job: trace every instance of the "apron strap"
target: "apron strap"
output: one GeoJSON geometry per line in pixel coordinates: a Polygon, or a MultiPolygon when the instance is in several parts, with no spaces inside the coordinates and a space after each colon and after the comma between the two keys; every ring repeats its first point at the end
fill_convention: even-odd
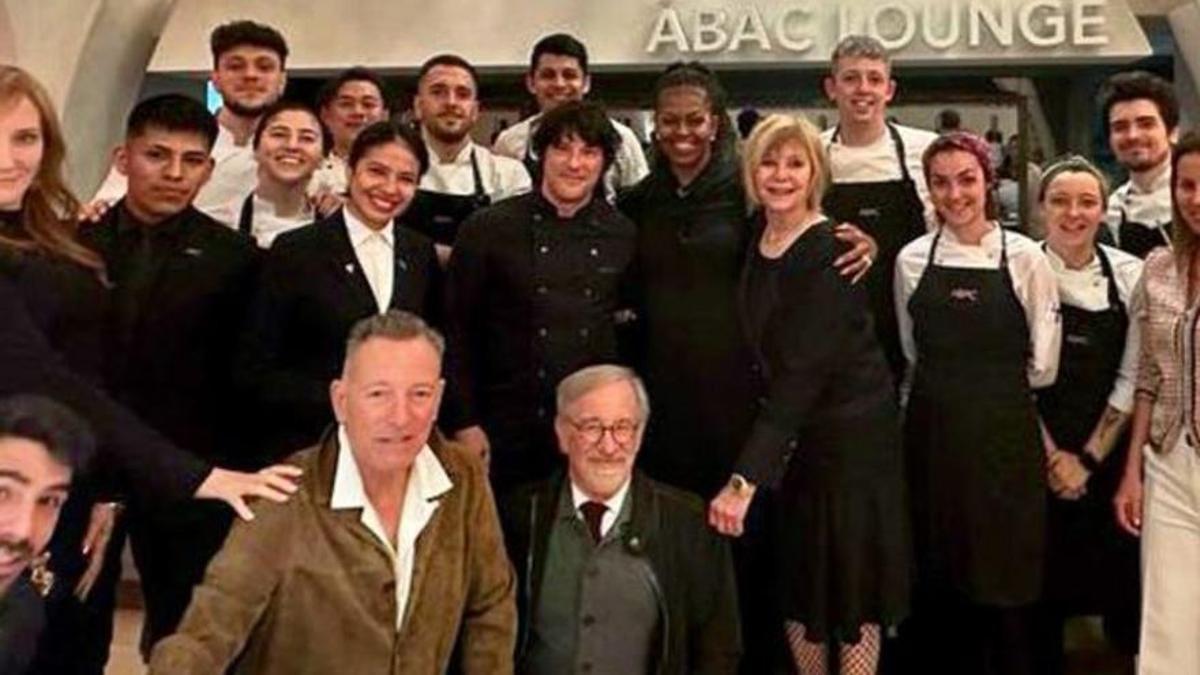
{"type": "MultiPolygon", "coordinates": [[[[902,180],[912,182],[912,178],[906,162],[906,151],[904,143],[895,125],[886,122],[886,127],[894,147],[902,180]]],[[[829,143],[825,145],[826,156],[828,156],[831,146],[840,141],[840,124],[835,126],[829,143]]]]}
{"type": "Polygon", "coordinates": [[[1096,253],[1101,264],[1102,272],[1106,278],[1107,282],[1108,298],[1111,309],[1125,313],[1124,305],[1120,297],[1113,270],[1110,262],[1107,256],[1099,246],[1096,246],[1096,253]]]}
{"type": "Polygon", "coordinates": [[[254,193],[253,192],[244,199],[241,209],[238,224],[238,232],[251,237],[254,211],[253,204],[254,193]]]}
{"type": "Polygon", "coordinates": [[[484,188],[480,170],[478,164],[475,148],[473,146],[470,153],[470,163],[472,171],[473,183],[473,197],[477,200],[488,195],[484,188]]]}

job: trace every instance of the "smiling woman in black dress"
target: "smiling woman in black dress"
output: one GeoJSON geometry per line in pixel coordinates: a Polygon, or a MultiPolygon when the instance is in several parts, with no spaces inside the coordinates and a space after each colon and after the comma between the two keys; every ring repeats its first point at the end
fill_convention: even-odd
{"type": "Polygon", "coordinates": [[[845,248],[834,235],[834,226],[818,209],[828,170],[815,127],[801,118],[773,114],[760,124],[750,137],[743,166],[749,199],[760,207],[739,290],[742,322],[760,378],[759,410],[729,482],[710,506],[709,520],[721,533],[740,536],[748,507],[759,489],[775,487],[779,508],[777,583],[789,641],[796,664],[804,674],[840,669],[840,673],[874,673],[877,667],[882,627],[899,621],[907,610],[910,576],[910,560],[900,462],[898,412],[886,360],[876,339],[865,292],[840,276],[831,264],[845,248]],[[838,644],[839,664],[826,664],[828,644],[838,644]]]}

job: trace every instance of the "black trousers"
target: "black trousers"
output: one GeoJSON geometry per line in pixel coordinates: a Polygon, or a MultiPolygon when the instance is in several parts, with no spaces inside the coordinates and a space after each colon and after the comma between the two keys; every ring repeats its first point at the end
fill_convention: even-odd
{"type": "Polygon", "coordinates": [[[148,656],[155,643],[175,631],[191,599],[193,588],[201,582],[208,563],[222,545],[232,522],[233,512],[224,502],[193,501],[164,509],[160,506],[156,512],[134,507],[130,512],[129,527],[131,546],[140,576],[145,603],[145,622],[140,645],[144,656],[148,656]]]}

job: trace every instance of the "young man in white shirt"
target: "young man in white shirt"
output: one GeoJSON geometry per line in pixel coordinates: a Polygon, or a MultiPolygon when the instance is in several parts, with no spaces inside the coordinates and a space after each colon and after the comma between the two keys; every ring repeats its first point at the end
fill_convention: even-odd
{"type": "MultiPolygon", "coordinates": [[[[591,85],[586,47],[574,37],[567,34],[560,33],[545,36],[535,44],[532,52],[529,71],[525,78],[526,89],[536,98],[539,113],[509,127],[497,137],[493,148],[495,152],[524,162],[531,175],[537,177],[538,162],[532,151],[531,140],[542,115],[566,102],[582,100],[589,92],[591,85]]],[[[604,176],[606,196],[612,201],[619,189],[634,185],[648,174],[648,167],[639,139],[629,127],[610,118],[611,123],[620,136],[621,143],[612,166],[604,176]]]]}
{"type": "Polygon", "coordinates": [[[1129,180],[1110,194],[1106,219],[1108,234],[1119,248],[1143,258],[1153,249],[1170,243],[1171,199],[1171,147],[1178,137],[1179,106],[1171,85],[1160,78],[1143,71],[1116,74],[1106,82],[1101,97],[1111,148],[1117,160],[1129,174],[1129,180]]]}
{"type": "Polygon", "coordinates": [[[932,221],[921,156],[937,134],[887,122],[887,106],[897,93],[888,52],[878,40],[868,36],[850,35],[837,44],[831,59],[831,70],[824,83],[826,95],[838,106],[838,124],[821,135],[827,149],[832,181],[823,201],[824,212],[838,221],[852,223],[879,242],[879,259],[865,278],[878,333],[897,384],[903,375],[904,365],[893,304],[893,273],[895,257],[904,245],[923,234],[932,221]]]}
{"type": "Polygon", "coordinates": [[[474,211],[511,196],[529,191],[531,186],[529,174],[522,163],[509,157],[497,155],[471,138],[471,132],[479,117],[478,80],[475,68],[462,57],[452,54],[441,54],[428,59],[419,70],[417,91],[413,101],[413,118],[419,123],[422,137],[429,151],[430,165],[421,178],[416,198],[405,214],[403,222],[434,239],[440,261],[445,266],[460,224],[474,211]]]}
{"type": "Polygon", "coordinates": [[[354,140],[362,129],[376,122],[387,119],[391,110],[391,97],[384,81],[375,71],[361,67],[353,67],[343,71],[322,86],[317,97],[318,113],[331,138],[330,148],[324,160],[318,168],[309,186],[309,194],[313,196],[322,215],[327,215],[339,206],[348,186],[347,159],[354,140]],[[332,201],[324,195],[339,197],[332,201]]]}
{"type": "MultiPolygon", "coordinates": [[[[214,28],[210,38],[214,66],[211,77],[213,85],[222,96],[223,105],[216,115],[219,132],[211,152],[215,163],[211,178],[196,197],[194,204],[196,208],[231,228],[236,228],[242,204],[255,187],[257,167],[251,138],[264,110],[280,99],[286,85],[286,63],[288,47],[282,35],[272,27],[250,21],[236,21],[214,28]]],[[[93,199],[110,205],[124,196],[127,186],[126,178],[113,167],[93,199]]]]}

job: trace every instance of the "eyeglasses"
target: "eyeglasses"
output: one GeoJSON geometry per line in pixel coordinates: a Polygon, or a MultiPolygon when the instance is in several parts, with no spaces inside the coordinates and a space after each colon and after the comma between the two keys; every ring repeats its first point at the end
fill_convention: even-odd
{"type": "Polygon", "coordinates": [[[568,420],[580,436],[590,444],[597,445],[601,443],[606,432],[611,434],[613,441],[619,445],[626,446],[632,443],[640,427],[640,423],[629,419],[623,419],[609,425],[604,424],[596,420],[587,420],[580,422],[573,420],[568,420]]]}

